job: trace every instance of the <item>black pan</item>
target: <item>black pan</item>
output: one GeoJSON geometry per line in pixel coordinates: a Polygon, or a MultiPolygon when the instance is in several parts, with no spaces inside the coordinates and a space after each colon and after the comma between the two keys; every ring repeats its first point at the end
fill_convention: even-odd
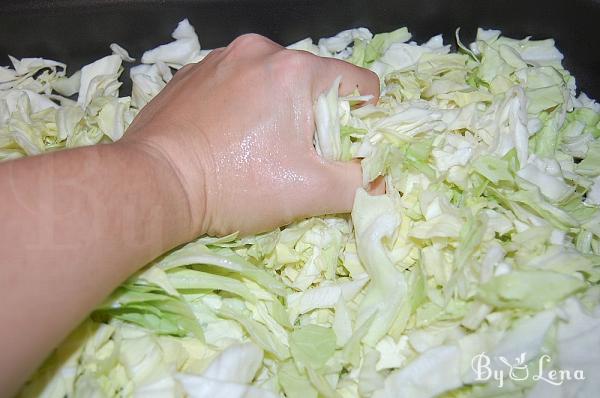
{"type": "Polygon", "coordinates": [[[422,41],[437,33],[443,33],[447,42],[453,42],[454,29],[461,26],[463,42],[471,42],[478,26],[501,29],[506,35],[514,37],[555,38],[558,46],[565,56],[565,65],[576,77],[579,88],[595,98],[600,98],[600,46],[599,42],[600,16],[600,0],[537,1],[533,0],[466,0],[462,1],[442,0],[335,0],[40,0],[1,0],[0,5],[0,65],[8,64],[8,53],[17,57],[34,56],[48,57],[68,63],[72,72],[81,66],[109,53],[108,45],[113,41],[127,48],[133,56],[139,57],[143,51],[170,40],[169,35],[179,20],[188,17],[198,33],[203,48],[224,46],[239,34],[250,32],[261,33],[282,44],[288,44],[308,36],[315,38],[330,35],[351,27],[366,26],[374,32],[388,31],[401,26],[407,26],[417,41],[422,41]]]}

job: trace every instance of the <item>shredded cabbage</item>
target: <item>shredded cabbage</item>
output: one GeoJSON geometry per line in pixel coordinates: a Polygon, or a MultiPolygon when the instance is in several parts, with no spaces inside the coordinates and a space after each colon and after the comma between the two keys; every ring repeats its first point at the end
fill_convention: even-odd
{"type": "MultiPolygon", "coordinates": [[[[476,41],[452,53],[439,35],[420,45],[412,41],[407,29],[374,35],[360,27],[317,42],[307,39],[289,46],[323,56],[344,59],[377,72],[382,82],[379,104],[355,108],[361,96],[338,97],[339,79],[316,102],[316,147],[321,155],[333,159],[362,158],[365,184],[384,175],[388,194],[374,197],[359,189],[351,215],[320,216],[252,237],[202,237],[150,264],[118,288],[52,355],[21,391],[22,397],[109,396],[171,397],[386,397],[593,396],[600,390],[599,367],[600,287],[600,105],[583,94],[576,95],[575,79],[561,66],[562,56],[551,40],[511,39],[494,30],[478,30],[476,41]],[[498,358],[522,358],[523,365],[534,375],[543,353],[552,357],[545,370],[583,370],[586,380],[567,380],[559,387],[534,379],[514,381],[505,374],[501,389],[496,380],[477,380],[470,361],[480,353],[489,353],[493,369],[504,369],[498,358]]],[[[131,97],[119,97],[121,63],[134,61],[125,49],[112,43],[111,54],[68,76],[64,63],[37,58],[11,59],[12,67],[0,67],[0,159],[11,159],[57,149],[119,140],[137,112],[171,80],[172,70],[205,57],[193,27],[184,19],[172,35],[175,40],[144,53],[130,72],[133,85],[131,97]]]]}

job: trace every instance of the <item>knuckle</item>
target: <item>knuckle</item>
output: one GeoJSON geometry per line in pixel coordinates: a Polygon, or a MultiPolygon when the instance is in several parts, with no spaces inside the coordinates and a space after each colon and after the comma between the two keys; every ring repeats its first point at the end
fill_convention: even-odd
{"type": "Polygon", "coordinates": [[[275,75],[281,77],[294,79],[300,76],[307,76],[310,72],[316,56],[304,51],[286,50],[282,50],[273,55],[273,59],[272,63],[275,75]]]}
{"type": "Polygon", "coordinates": [[[280,66],[286,70],[303,70],[307,68],[314,60],[315,56],[310,53],[305,51],[289,50],[283,50],[278,55],[278,62],[280,66]]]}
{"type": "Polygon", "coordinates": [[[270,76],[270,81],[277,85],[283,92],[289,94],[295,91],[300,87],[307,87],[314,70],[313,66],[314,62],[313,58],[318,58],[307,52],[292,50],[282,49],[272,54],[268,61],[270,76]]]}
{"type": "Polygon", "coordinates": [[[270,40],[265,37],[258,34],[253,33],[243,34],[244,35],[239,36],[231,42],[228,48],[232,53],[247,52],[255,52],[262,49],[262,50],[270,48],[273,44],[270,40]]]}

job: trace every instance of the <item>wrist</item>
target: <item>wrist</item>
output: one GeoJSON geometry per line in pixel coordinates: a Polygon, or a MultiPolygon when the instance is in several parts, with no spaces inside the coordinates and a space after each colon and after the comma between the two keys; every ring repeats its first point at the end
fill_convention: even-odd
{"type": "Polygon", "coordinates": [[[161,147],[142,140],[133,139],[129,140],[124,139],[111,145],[124,156],[132,160],[132,164],[141,167],[146,168],[153,177],[148,183],[153,185],[159,202],[171,211],[172,215],[171,221],[175,226],[175,235],[169,246],[175,246],[189,241],[205,233],[205,208],[204,171],[203,167],[195,167],[193,171],[194,175],[194,182],[191,182],[186,173],[170,154],[161,147]]]}

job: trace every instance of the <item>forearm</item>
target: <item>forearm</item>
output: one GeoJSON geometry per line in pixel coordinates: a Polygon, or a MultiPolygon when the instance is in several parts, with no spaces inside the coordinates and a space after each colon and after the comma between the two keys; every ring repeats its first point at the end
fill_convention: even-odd
{"type": "Polygon", "coordinates": [[[160,158],[128,144],[109,144],[34,157],[0,165],[0,212],[2,222],[0,284],[2,295],[0,302],[0,350],[2,357],[0,368],[0,387],[16,388],[62,338],[125,278],[161,253],[191,238],[195,231],[190,219],[186,195],[169,165],[160,158]]]}

